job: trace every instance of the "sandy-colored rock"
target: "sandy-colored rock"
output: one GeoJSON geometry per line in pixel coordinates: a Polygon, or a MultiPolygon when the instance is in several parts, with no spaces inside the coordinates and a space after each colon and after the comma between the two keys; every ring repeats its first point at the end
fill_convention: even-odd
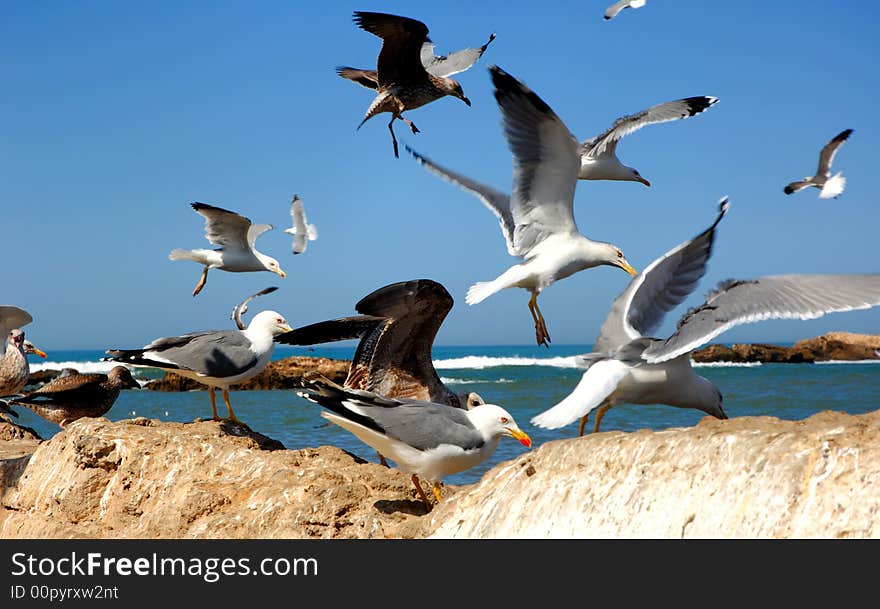
{"type": "Polygon", "coordinates": [[[37,448],[13,486],[7,490],[0,509],[0,538],[38,537],[133,538],[408,538],[425,506],[417,500],[409,476],[331,447],[291,451],[282,449],[278,443],[235,423],[208,421],[181,424],[139,418],[112,423],[106,419],[87,418],[78,420],[37,448]]]}
{"type": "Polygon", "coordinates": [[[744,417],[721,421],[707,416],[696,427],[628,433],[614,431],[546,443],[533,451],[490,470],[477,485],[467,486],[425,518],[425,536],[443,538],[796,538],[880,537],[880,412],[856,416],[827,411],[800,422],[785,421],[770,417],[744,417]]]}
{"type": "MultiPolygon", "coordinates": [[[[337,360],[323,357],[295,356],[279,360],[270,361],[265,370],[245,382],[232,386],[231,390],[289,389],[299,386],[298,382],[306,372],[315,371],[336,382],[343,383],[348,373],[349,360],[337,360]]],[[[178,391],[205,390],[205,386],[193,380],[171,373],[166,373],[163,378],[146,384],[147,389],[162,391],[178,391]]]]}
{"type": "Polygon", "coordinates": [[[770,344],[734,344],[730,347],[719,344],[711,344],[692,353],[692,359],[697,362],[751,362],[774,363],[812,363],[818,361],[838,360],[845,361],[873,360],[880,359],[880,335],[866,335],[843,332],[833,332],[818,337],[802,340],[789,347],[770,344]]]}

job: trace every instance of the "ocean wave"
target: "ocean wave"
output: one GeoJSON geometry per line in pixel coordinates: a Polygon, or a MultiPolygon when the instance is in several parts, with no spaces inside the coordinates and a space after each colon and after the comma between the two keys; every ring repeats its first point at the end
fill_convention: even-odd
{"type": "Polygon", "coordinates": [[[576,356],[541,358],[520,357],[516,356],[510,357],[465,356],[464,357],[436,360],[433,363],[436,369],[482,369],[495,367],[516,366],[543,366],[561,368],[585,368],[586,366],[581,356],[576,356]]]}
{"type": "Polygon", "coordinates": [[[837,360],[819,361],[813,362],[817,365],[830,365],[835,364],[835,365],[858,364],[880,364],[880,359],[870,359],[868,360],[837,360]]]}
{"type": "Polygon", "coordinates": [[[757,367],[763,364],[760,362],[730,362],[720,361],[718,362],[692,362],[692,367],[757,367]]]}
{"type": "Polygon", "coordinates": [[[511,383],[515,382],[511,379],[502,378],[490,380],[467,379],[441,377],[440,379],[443,384],[454,384],[461,385],[485,383],[487,384],[504,383],[511,383]]]}
{"type": "Polygon", "coordinates": [[[49,361],[47,362],[29,362],[29,369],[31,373],[44,370],[61,370],[65,368],[72,368],[81,373],[107,373],[118,364],[117,362],[71,361],[49,361]]]}

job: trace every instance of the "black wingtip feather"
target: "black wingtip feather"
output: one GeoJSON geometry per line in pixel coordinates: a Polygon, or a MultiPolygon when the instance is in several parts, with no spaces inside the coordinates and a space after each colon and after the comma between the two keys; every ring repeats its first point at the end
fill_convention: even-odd
{"type": "Polygon", "coordinates": [[[526,97],[535,108],[544,113],[553,114],[553,112],[549,105],[545,102],[535,93],[520,81],[496,65],[490,65],[489,69],[493,83],[496,89],[494,93],[496,100],[499,104],[503,104],[506,99],[512,98],[517,95],[526,97]]]}

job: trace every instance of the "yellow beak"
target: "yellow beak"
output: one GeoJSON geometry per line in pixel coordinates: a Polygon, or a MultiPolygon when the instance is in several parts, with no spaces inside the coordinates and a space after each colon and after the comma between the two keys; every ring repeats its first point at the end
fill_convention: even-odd
{"type": "Polygon", "coordinates": [[[42,358],[46,358],[47,354],[43,351],[35,347],[33,349],[33,353],[37,355],[42,358]]]}
{"type": "Polygon", "coordinates": [[[510,428],[506,428],[508,432],[512,437],[516,439],[522,444],[527,447],[531,447],[532,442],[530,438],[526,433],[519,429],[510,428]]]}
{"type": "Polygon", "coordinates": [[[279,326],[284,332],[291,332],[293,329],[287,324],[283,324],[279,326]]]}
{"type": "Polygon", "coordinates": [[[286,274],[283,270],[279,269],[279,270],[275,272],[282,278],[286,278],[286,274]]]}
{"type": "Polygon", "coordinates": [[[638,273],[635,268],[630,265],[627,261],[623,260],[618,260],[618,266],[627,272],[630,276],[636,276],[638,273]]]}

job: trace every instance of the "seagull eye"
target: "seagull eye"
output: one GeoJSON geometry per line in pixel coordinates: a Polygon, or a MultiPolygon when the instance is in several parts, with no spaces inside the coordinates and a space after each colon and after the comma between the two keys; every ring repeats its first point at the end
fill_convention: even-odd
{"type": "Polygon", "coordinates": [[[506,417],[501,417],[501,419],[500,419],[502,424],[507,424],[509,421],[510,420],[506,417]]]}
{"type": "Polygon", "coordinates": [[[618,251],[617,254],[617,256],[618,258],[622,258],[623,256],[622,252],[618,251]]]}

